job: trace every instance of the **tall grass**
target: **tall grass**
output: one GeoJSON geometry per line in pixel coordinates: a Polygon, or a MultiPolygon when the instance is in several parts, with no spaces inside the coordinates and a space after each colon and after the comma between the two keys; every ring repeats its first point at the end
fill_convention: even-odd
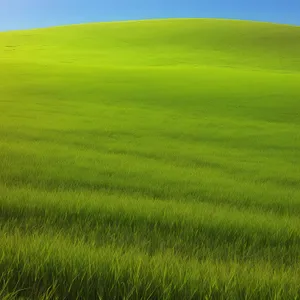
{"type": "Polygon", "coordinates": [[[0,299],[300,299],[300,180],[300,102],[299,27],[269,24],[215,20],[166,20],[158,21],[92,24],[27,31],[0,33],[0,299]]]}

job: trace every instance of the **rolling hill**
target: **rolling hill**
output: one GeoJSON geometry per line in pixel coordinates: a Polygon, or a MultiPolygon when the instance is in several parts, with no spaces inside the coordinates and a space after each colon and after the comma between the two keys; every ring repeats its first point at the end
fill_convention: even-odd
{"type": "Polygon", "coordinates": [[[256,22],[209,19],[171,19],[161,20],[87,24],[0,33],[0,298],[11,299],[280,299],[298,299],[300,279],[299,267],[300,255],[300,27],[256,22]]]}

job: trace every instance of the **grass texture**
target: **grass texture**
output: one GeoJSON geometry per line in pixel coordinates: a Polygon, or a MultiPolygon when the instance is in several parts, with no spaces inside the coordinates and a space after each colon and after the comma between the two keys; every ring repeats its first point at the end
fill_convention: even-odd
{"type": "Polygon", "coordinates": [[[130,22],[90,24],[0,33],[0,299],[284,299],[300,300],[300,27],[252,22],[199,19],[180,19],[130,22]]]}

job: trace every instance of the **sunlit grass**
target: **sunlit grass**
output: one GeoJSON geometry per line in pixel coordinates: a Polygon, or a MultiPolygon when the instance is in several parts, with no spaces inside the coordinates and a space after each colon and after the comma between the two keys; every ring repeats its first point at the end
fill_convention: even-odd
{"type": "Polygon", "coordinates": [[[215,20],[164,20],[158,21],[92,24],[27,31],[0,33],[0,299],[298,299],[300,279],[299,269],[300,247],[300,88],[300,27],[258,23],[215,20]]]}

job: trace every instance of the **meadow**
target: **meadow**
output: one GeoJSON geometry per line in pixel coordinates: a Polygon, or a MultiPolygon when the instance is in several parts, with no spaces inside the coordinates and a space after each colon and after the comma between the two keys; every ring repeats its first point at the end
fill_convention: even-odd
{"type": "Polygon", "coordinates": [[[0,299],[6,299],[237,299],[300,299],[300,27],[265,23],[208,19],[172,19],[162,20],[86,24],[0,33],[0,299]]]}

